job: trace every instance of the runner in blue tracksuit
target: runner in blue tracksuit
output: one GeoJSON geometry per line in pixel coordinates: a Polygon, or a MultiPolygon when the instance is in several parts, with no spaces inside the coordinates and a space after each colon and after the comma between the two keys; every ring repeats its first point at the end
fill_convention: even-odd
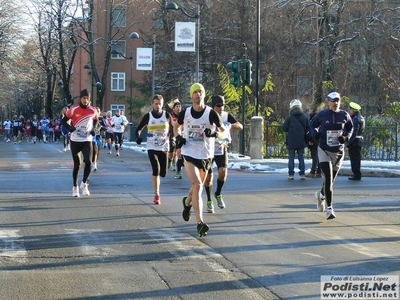
{"type": "Polygon", "coordinates": [[[317,209],[322,212],[325,206],[324,199],[326,202],[326,213],[327,219],[332,219],[336,217],[332,206],[333,190],[333,185],[340,169],[344,158],[344,145],[352,134],[353,128],[353,124],[350,116],[346,111],[339,108],[341,99],[340,93],[332,92],[327,97],[328,108],[319,112],[314,118],[310,125],[311,134],[319,139],[318,150],[318,156],[321,169],[324,175],[324,182],[321,191],[316,191],[317,205],[317,209]]]}

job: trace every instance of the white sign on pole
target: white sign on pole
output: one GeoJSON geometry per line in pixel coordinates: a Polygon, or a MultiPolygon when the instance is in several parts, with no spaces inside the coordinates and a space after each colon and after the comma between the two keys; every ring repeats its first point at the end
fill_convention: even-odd
{"type": "Polygon", "coordinates": [[[195,44],[196,38],[196,29],[195,31],[196,23],[194,22],[176,22],[175,25],[175,51],[188,52],[195,52],[196,50],[195,44]]]}
{"type": "Polygon", "coordinates": [[[152,70],[152,57],[153,53],[152,52],[152,48],[137,48],[137,60],[136,58],[137,65],[136,69],[139,70],[152,70]]]}

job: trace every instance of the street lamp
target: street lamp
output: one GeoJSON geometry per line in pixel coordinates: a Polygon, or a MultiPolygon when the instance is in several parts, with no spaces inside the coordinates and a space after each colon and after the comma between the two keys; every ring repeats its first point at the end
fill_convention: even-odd
{"type": "Polygon", "coordinates": [[[165,7],[167,11],[170,10],[179,10],[185,15],[190,18],[195,18],[196,20],[196,81],[198,82],[200,81],[199,66],[200,62],[199,51],[199,44],[200,38],[199,40],[200,32],[200,4],[197,4],[197,11],[196,15],[191,15],[187,13],[184,9],[179,7],[175,2],[168,2],[165,7]]]}
{"type": "Polygon", "coordinates": [[[137,32],[133,32],[130,34],[130,38],[133,39],[142,39],[143,42],[147,44],[152,46],[152,99],[155,95],[155,74],[156,68],[155,64],[156,44],[156,36],[157,35],[153,34],[153,41],[151,42],[146,41],[142,36],[141,38],[137,32]]]}

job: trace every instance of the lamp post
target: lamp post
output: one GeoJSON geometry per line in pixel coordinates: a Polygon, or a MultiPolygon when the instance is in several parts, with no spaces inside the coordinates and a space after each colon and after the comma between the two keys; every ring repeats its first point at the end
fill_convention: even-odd
{"type": "Polygon", "coordinates": [[[200,75],[199,67],[200,61],[199,48],[199,44],[200,38],[199,40],[200,32],[200,4],[197,4],[197,10],[196,15],[191,15],[187,13],[184,9],[180,7],[174,2],[168,2],[166,5],[166,10],[179,10],[185,15],[190,18],[195,18],[196,20],[196,71],[196,81],[199,82],[200,80],[200,75]]]}
{"type": "Polygon", "coordinates": [[[149,45],[152,45],[152,99],[155,95],[155,74],[156,68],[155,64],[156,44],[156,36],[157,35],[153,34],[153,41],[151,42],[146,41],[143,37],[139,37],[141,36],[136,32],[132,32],[130,35],[130,38],[133,39],[140,39],[145,43],[149,45]]]}

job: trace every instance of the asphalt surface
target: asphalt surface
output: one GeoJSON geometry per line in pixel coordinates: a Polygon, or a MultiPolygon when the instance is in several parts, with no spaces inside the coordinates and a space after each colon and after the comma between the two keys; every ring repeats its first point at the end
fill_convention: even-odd
{"type": "MultiPolygon", "coordinates": [[[[222,210],[216,207],[216,214],[203,214],[211,228],[208,236],[204,238],[197,237],[195,221],[183,222],[181,214],[182,210],[181,197],[187,193],[190,183],[185,175],[182,180],[175,179],[172,171],[161,182],[162,205],[152,205],[151,169],[146,153],[124,149],[119,157],[110,155],[102,149],[98,171],[90,175],[91,197],[71,198],[72,177],[72,161],[69,152],[64,153],[60,144],[0,144],[0,281],[1,299],[268,299],[320,299],[320,276],[332,274],[399,274],[399,199],[397,178],[365,177],[361,182],[351,182],[341,175],[335,184],[335,192],[337,219],[328,222],[322,213],[316,211],[314,193],[321,185],[321,179],[313,179],[288,181],[282,172],[286,163],[264,160],[274,171],[231,170],[224,191],[227,207],[222,210]]],[[[256,164],[261,162],[248,159],[249,163],[256,164]]]]}

